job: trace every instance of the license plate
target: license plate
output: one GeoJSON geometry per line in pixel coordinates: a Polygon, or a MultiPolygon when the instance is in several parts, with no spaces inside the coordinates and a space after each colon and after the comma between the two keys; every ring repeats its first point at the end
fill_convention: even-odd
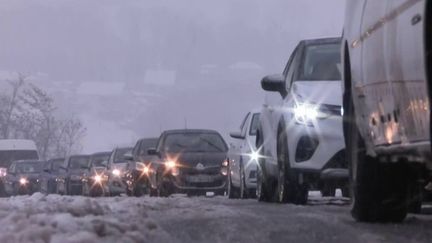
{"type": "Polygon", "coordinates": [[[213,182],[214,180],[212,176],[204,175],[201,175],[197,176],[191,176],[187,178],[188,181],[194,183],[202,183],[213,182]]]}

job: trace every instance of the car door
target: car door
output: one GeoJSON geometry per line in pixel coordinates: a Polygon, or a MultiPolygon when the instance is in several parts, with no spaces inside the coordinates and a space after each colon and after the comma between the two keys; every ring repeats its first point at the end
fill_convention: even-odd
{"type": "Polygon", "coordinates": [[[244,153],[244,146],[246,139],[248,124],[250,120],[251,113],[247,113],[240,126],[240,133],[242,137],[243,138],[238,138],[232,139],[232,142],[230,150],[230,155],[231,161],[230,167],[231,175],[231,179],[234,185],[237,186],[240,184],[240,176],[238,172],[239,172],[240,166],[239,168],[240,163],[242,160],[242,153],[244,153]]]}
{"type": "Polygon", "coordinates": [[[255,143],[258,125],[259,118],[260,114],[258,113],[251,113],[250,118],[248,121],[247,125],[247,129],[246,135],[244,140],[242,140],[242,152],[240,153],[243,158],[243,160],[242,158],[244,168],[248,167],[255,168],[256,168],[257,164],[258,161],[253,161],[251,157],[252,153],[256,152],[256,143],[255,143]]]}
{"type": "Polygon", "coordinates": [[[425,50],[426,50],[424,33],[425,27],[425,12],[426,1],[393,0],[389,2],[389,15],[395,18],[386,24],[385,33],[386,60],[387,78],[392,84],[395,106],[392,113],[393,119],[387,122],[393,125],[389,128],[393,137],[387,138],[394,142],[412,143],[429,140],[429,119],[430,115],[425,66],[425,50]]]}

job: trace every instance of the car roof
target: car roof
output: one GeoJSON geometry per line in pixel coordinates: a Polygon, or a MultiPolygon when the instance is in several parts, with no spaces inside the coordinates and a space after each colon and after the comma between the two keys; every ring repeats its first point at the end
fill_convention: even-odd
{"type": "Polygon", "coordinates": [[[311,39],[303,40],[300,42],[308,46],[312,45],[327,44],[337,44],[341,43],[341,37],[333,37],[329,38],[325,38],[311,39]]]}
{"type": "Polygon", "coordinates": [[[91,156],[96,156],[105,155],[109,155],[112,153],[107,151],[105,152],[99,152],[91,154],[91,156]]]}
{"type": "Polygon", "coordinates": [[[37,150],[37,148],[35,142],[31,140],[17,139],[0,139],[0,151],[3,150],[37,150]]]}
{"type": "Polygon", "coordinates": [[[151,138],[142,138],[138,140],[140,141],[154,141],[159,139],[159,137],[153,137],[151,138]]]}
{"type": "Polygon", "coordinates": [[[13,161],[13,163],[42,163],[47,161],[37,160],[15,160],[17,161],[13,161]]]}
{"type": "Polygon", "coordinates": [[[196,133],[212,133],[219,134],[218,132],[214,130],[204,129],[172,129],[174,130],[169,130],[162,132],[165,134],[173,134],[196,133]]]}
{"type": "Polygon", "coordinates": [[[261,113],[261,108],[254,108],[256,109],[252,109],[250,112],[254,114],[259,113],[261,113]]]}

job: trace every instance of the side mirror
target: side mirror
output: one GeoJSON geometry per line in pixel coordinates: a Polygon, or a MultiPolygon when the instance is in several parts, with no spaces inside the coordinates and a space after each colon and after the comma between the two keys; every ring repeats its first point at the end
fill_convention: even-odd
{"type": "Polygon", "coordinates": [[[239,139],[243,139],[246,137],[242,135],[241,132],[231,132],[230,135],[232,138],[239,139]]]}
{"type": "Polygon", "coordinates": [[[265,76],[261,81],[262,90],[263,89],[266,91],[275,92],[279,92],[284,98],[287,94],[287,93],[285,85],[285,78],[284,76],[280,74],[275,74],[277,75],[273,75],[265,76]]]}
{"type": "Polygon", "coordinates": [[[150,148],[147,150],[147,154],[153,156],[159,156],[159,152],[155,149],[157,148],[150,148]]]}
{"type": "Polygon", "coordinates": [[[123,160],[132,161],[133,161],[133,155],[130,153],[126,153],[127,154],[124,154],[123,158],[125,159],[123,160]]]}

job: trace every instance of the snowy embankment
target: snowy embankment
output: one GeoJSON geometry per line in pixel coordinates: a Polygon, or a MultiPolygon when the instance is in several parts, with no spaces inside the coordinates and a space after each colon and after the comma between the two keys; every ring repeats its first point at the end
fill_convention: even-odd
{"type": "Polygon", "coordinates": [[[302,206],[265,203],[259,203],[255,200],[229,200],[224,197],[207,198],[203,197],[191,198],[181,195],[175,195],[169,198],[129,197],[99,198],[74,197],[53,195],[44,195],[37,193],[31,196],[23,196],[0,199],[0,242],[153,242],[161,243],[182,242],[188,243],[197,242],[342,242],[358,243],[369,242],[390,242],[394,243],[417,242],[429,242],[432,237],[432,218],[428,215],[410,215],[403,224],[363,224],[354,222],[349,214],[348,200],[340,197],[332,198],[323,198],[318,194],[311,193],[308,205],[302,206]]]}

